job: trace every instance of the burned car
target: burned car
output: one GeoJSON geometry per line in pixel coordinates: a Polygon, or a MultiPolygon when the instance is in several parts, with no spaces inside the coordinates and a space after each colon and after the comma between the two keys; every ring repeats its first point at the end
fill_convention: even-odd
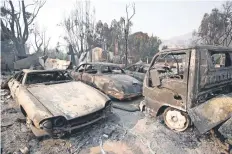
{"type": "Polygon", "coordinates": [[[139,80],[139,81],[143,81],[145,75],[149,67],[149,64],[133,64],[135,65],[128,66],[128,67],[124,69],[126,73],[127,74],[139,80]]]}
{"type": "Polygon", "coordinates": [[[98,89],[106,94],[112,98],[115,98],[119,100],[128,99],[138,96],[142,95],[142,83],[136,79],[128,75],[118,66],[116,64],[110,63],[96,62],[98,63],[86,63],[82,64],[76,69],[70,72],[71,76],[76,80],[80,80],[98,89]]]}
{"type": "Polygon", "coordinates": [[[145,105],[145,109],[151,114],[155,116],[163,114],[165,124],[174,131],[185,131],[192,122],[199,131],[200,133],[204,133],[229,119],[232,115],[232,49],[230,48],[216,46],[196,46],[191,48],[161,51],[154,56],[145,77],[143,87],[143,94],[145,98],[143,105],[145,105]]]}
{"type": "Polygon", "coordinates": [[[69,75],[67,71],[61,70],[27,70],[25,69],[15,74],[9,81],[8,85],[12,96],[16,101],[18,103],[23,114],[26,117],[28,126],[30,127],[35,136],[40,137],[40,136],[49,135],[53,137],[61,137],[72,130],[78,128],[91,124],[107,116],[107,114],[111,112],[111,102],[108,96],[90,86],[83,83],[79,81],[74,81],[69,75]]]}

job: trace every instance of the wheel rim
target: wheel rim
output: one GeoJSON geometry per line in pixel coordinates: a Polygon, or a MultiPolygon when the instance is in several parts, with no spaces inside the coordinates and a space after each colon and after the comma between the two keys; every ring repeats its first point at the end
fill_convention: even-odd
{"type": "Polygon", "coordinates": [[[189,121],[188,116],[184,113],[180,111],[174,109],[170,109],[170,108],[166,110],[164,117],[166,125],[171,129],[179,132],[182,131],[186,130],[187,129],[189,125],[189,121]]]}

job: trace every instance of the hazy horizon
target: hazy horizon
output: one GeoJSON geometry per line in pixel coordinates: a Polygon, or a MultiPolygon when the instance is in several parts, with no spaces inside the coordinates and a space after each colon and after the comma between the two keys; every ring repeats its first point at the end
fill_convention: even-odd
{"type": "MultiPolygon", "coordinates": [[[[163,40],[167,40],[176,36],[183,35],[189,33],[198,28],[203,17],[204,13],[210,12],[214,7],[220,8],[223,1],[134,1],[136,8],[136,13],[132,20],[133,23],[132,32],[142,31],[142,32],[157,36],[163,40]]],[[[61,38],[64,34],[63,28],[56,25],[61,23],[65,16],[69,15],[70,12],[73,8],[76,0],[71,0],[67,1],[61,0],[56,0],[55,2],[50,0],[46,2],[45,6],[41,10],[36,21],[40,28],[41,29],[47,29],[47,36],[51,37],[51,41],[50,46],[54,46],[58,41],[63,42],[62,38],[61,38]]],[[[111,21],[114,19],[119,20],[121,16],[125,16],[125,6],[133,1],[122,0],[114,1],[92,0],[91,5],[95,7],[96,13],[96,22],[99,20],[106,23],[110,26],[111,21]]],[[[29,0],[25,1],[29,3],[29,0]]]]}

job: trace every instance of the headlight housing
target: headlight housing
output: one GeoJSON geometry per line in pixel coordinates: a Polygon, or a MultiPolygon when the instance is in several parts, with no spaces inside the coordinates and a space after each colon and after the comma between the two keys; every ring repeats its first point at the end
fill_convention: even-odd
{"type": "Polygon", "coordinates": [[[44,121],[40,124],[40,126],[43,130],[44,128],[47,129],[52,129],[53,126],[52,123],[51,119],[48,119],[44,121]]]}
{"type": "Polygon", "coordinates": [[[41,120],[40,127],[43,129],[53,129],[55,127],[62,127],[66,125],[67,123],[67,122],[66,118],[62,116],[57,116],[59,117],[54,117],[46,119],[42,121],[41,120]]]}
{"type": "Polygon", "coordinates": [[[53,121],[53,126],[56,127],[61,127],[65,125],[66,125],[66,119],[63,117],[57,117],[59,118],[55,118],[53,121]]]}

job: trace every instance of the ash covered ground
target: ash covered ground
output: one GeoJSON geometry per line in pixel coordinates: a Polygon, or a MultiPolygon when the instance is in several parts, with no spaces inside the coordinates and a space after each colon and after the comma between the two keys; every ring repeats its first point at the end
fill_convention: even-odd
{"type": "Polygon", "coordinates": [[[62,139],[54,139],[47,137],[38,140],[27,127],[25,119],[21,113],[15,101],[11,98],[8,90],[1,90],[1,147],[3,153],[24,153],[47,154],[58,153],[62,154],[71,153],[79,153],[84,154],[88,153],[93,154],[155,154],[153,153],[164,154],[170,153],[175,154],[186,153],[197,154],[208,153],[213,154],[226,153],[222,145],[218,142],[216,138],[209,134],[201,135],[193,128],[188,129],[186,132],[178,133],[172,131],[165,127],[162,118],[152,118],[147,116],[143,113],[138,111],[136,112],[130,112],[114,109],[112,115],[106,119],[92,125],[75,131],[71,134],[62,139]]]}

